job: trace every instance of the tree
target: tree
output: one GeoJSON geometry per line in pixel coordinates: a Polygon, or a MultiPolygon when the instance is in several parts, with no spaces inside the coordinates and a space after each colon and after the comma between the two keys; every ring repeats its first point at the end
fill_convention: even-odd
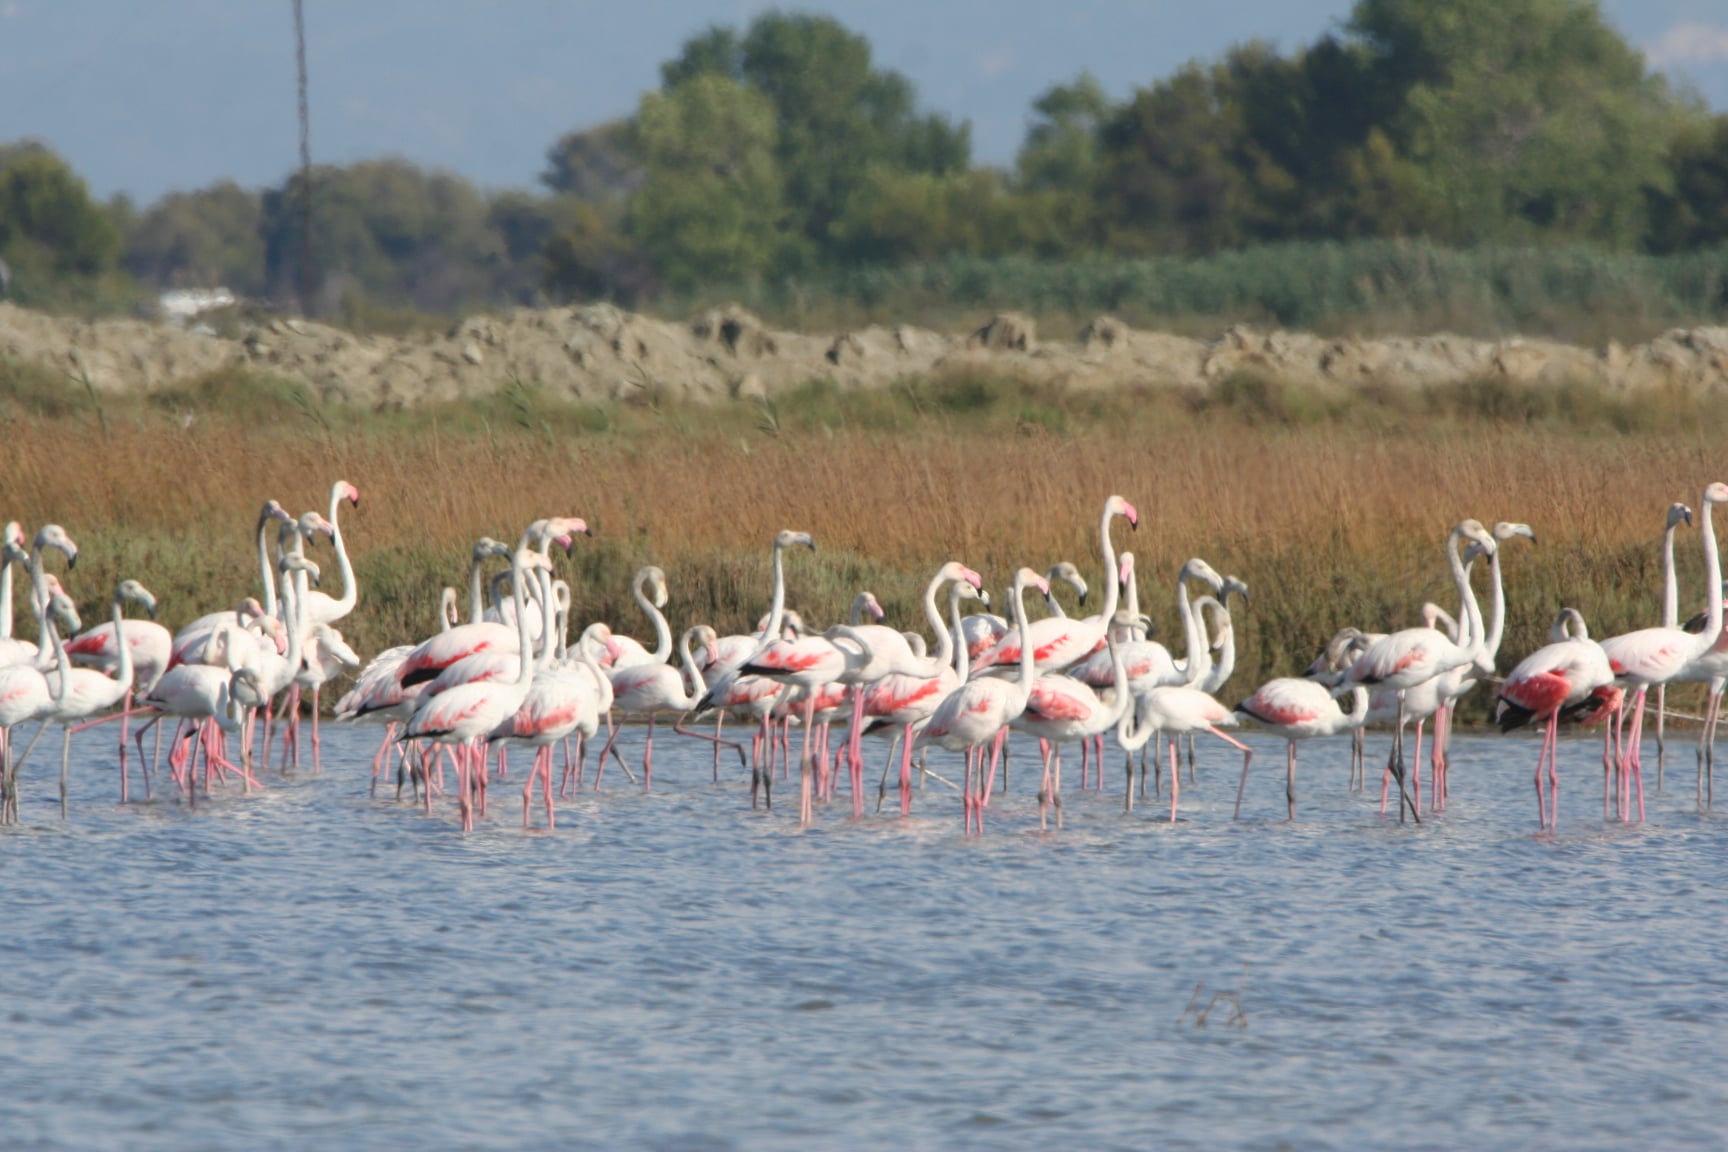
{"type": "Polygon", "coordinates": [[[265,247],[261,232],[263,213],[261,197],[227,180],[200,191],[171,193],[150,207],[127,231],[123,265],[137,277],[159,288],[225,286],[245,296],[265,292],[265,247]]]}
{"type": "Polygon", "coordinates": [[[547,153],[547,168],[540,177],[542,183],[555,193],[586,201],[601,202],[625,198],[641,184],[642,173],[629,148],[629,123],[623,119],[563,135],[547,153]]]}
{"type": "Polygon", "coordinates": [[[1115,108],[1094,75],[1085,71],[1070,84],[1052,86],[1040,95],[1033,104],[1034,115],[1015,163],[1021,187],[1035,191],[1053,190],[1089,195],[1095,186],[1100,166],[1100,136],[1115,108]]]}
{"type": "Polygon", "coordinates": [[[86,184],[61,158],[39,143],[26,142],[0,148],[0,253],[19,284],[59,277],[95,277],[113,270],[121,245],[121,235],[100,204],[91,198],[86,184]]]}
{"type": "Polygon", "coordinates": [[[1671,188],[1650,188],[1647,194],[1652,225],[1648,245],[1657,252],[1681,251],[1728,243],[1728,115],[1719,115],[1707,121],[1689,125],[1675,139],[1670,158],[1671,188]]]}
{"type": "Polygon", "coordinates": [[[782,245],[781,262],[795,266],[810,255],[828,254],[838,241],[837,227],[852,201],[879,169],[941,175],[964,171],[970,164],[970,128],[937,114],[917,115],[914,87],[901,73],[873,67],[869,42],[831,18],[771,11],[755,18],[742,37],[729,28],[714,27],[686,42],[678,58],[661,67],[668,93],[704,74],[723,76],[768,98],[776,127],[774,153],[783,181],[783,199],[789,231],[804,242],[782,245]]]}
{"type": "Polygon", "coordinates": [[[782,239],[781,179],[774,160],[776,137],[773,106],[765,96],[722,75],[711,73],[693,77],[667,91],[645,94],[636,117],[633,145],[644,171],[644,182],[629,205],[629,226],[664,277],[675,287],[690,288],[702,281],[747,279],[763,274],[775,260],[782,239]]]}
{"type": "Polygon", "coordinates": [[[1377,86],[1394,110],[1385,128],[1395,147],[1420,163],[1443,211],[1443,236],[1454,241],[1519,240],[1542,236],[1585,239],[1620,247],[1636,244],[1645,227],[1646,189],[1666,186],[1665,150],[1683,113],[1661,77],[1648,73],[1643,56],[1604,20],[1597,4],[1581,0],[1357,0],[1348,29],[1369,52],[1377,86]]]}

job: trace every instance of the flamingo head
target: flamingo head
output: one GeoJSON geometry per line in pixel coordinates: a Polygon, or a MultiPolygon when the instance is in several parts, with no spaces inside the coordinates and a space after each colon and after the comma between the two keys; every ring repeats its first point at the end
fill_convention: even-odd
{"type": "Polygon", "coordinates": [[[705,654],[705,663],[711,666],[719,659],[718,635],[714,627],[704,624],[691,627],[686,634],[686,641],[693,649],[699,647],[705,654]]]}
{"type": "Polygon", "coordinates": [[[1036,589],[1040,594],[1048,596],[1050,589],[1048,579],[1031,569],[1023,567],[1015,574],[1014,587],[1016,593],[1028,588],[1036,589]]]}
{"type": "Polygon", "coordinates": [[[285,523],[290,522],[292,518],[279,502],[273,499],[265,500],[261,510],[257,527],[260,532],[268,522],[274,521],[285,523]]]}
{"type": "Polygon", "coordinates": [[[1106,517],[1119,515],[1125,518],[1133,529],[1137,530],[1139,516],[1135,507],[1124,498],[1118,495],[1113,495],[1108,498],[1105,508],[1106,517]]]}
{"type": "Polygon", "coordinates": [[[817,548],[812,538],[808,533],[789,530],[782,530],[775,536],[774,549],[779,550],[795,546],[804,546],[814,552],[817,548]]]}
{"type": "Polygon", "coordinates": [[[310,542],[314,541],[316,533],[321,533],[334,540],[336,533],[335,526],[321,514],[315,511],[311,511],[302,515],[297,522],[297,531],[310,542]]]}
{"type": "Polygon", "coordinates": [[[1481,555],[1492,557],[1497,552],[1497,543],[1493,536],[1477,519],[1467,519],[1458,523],[1452,531],[1456,536],[1473,541],[1480,546],[1481,555]]]}
{"type": "Polygon", "coordinates": [[[638,585],[651,589],[651,601],[656,608],[664,609],[668,600],[667,581],[664,571],[657,566],[647,566],[638,573],[638,585]]]}
{"type": "Polygon", "coordinates": [[[1223,580],[1223,587],[1218,595],[1222,603],[1227,609],[1229,598],[1232,594],[1239,595],[1245,607],[1252,607],[1252,602],[1248,587],[1245,582],[1232,575],[1226,575],[1223,580]]]}
{"type": "Polygon", "coordinates": [[[22,552],[27,546],[26,536],[21,525],[15,521],[6,523],[3,531],[0,535],[0,544],[9,544],[14,546],[22,552]]]}
{"type": "Polygon", "coordinates": [[[1710,504],[1728,502],[1728,483],[1718,482],[1713,482],[1704,491],[1703,499],[1706,504],[1710,504]]]}
{"type": "Polygon", "coordinates": [[[143,608],[151,619],[155,619],[157,612],[157,600],[145,587],[135,580],[127,579],[118,584],[115,595],[116,601],[130,600],[143,608]]]}
{"type": "Polygon", "coordinates": [[[982,587],[982,578],[978,573],[957,561],[950,561],[943,565],[936,575],[936,579],[938,583],[951,581],[967,583],[974,588],[982,587]]]}
{"type": "Polygon", "coordinates": [[[509,546],[487,536],[483,536],[476,541],[472,551],[472,560],[475,564],[479,564],[490,558],[510,555],[509,546]]]}
{"type": "Polygon", "coordinates": [[[58,620],[65,631],[71,633],[79,632],[82,627],[81,620],[74,603],[64,592],[56,588],[50,593],[49,604],[49,611],[58,620]]]}
{"type": "Polygon", "coordinates": [[[976,599],[982,602],[985,607],[989,607],[989,595],[987,591],[965,582],[957,582],[953,587],[953,593],[956,600],[976,599]]]}
{"type": "Polygon", "coordinates": [[[75,568],[78,555],[78,548],[62,527],[56,524],[50,524],[43,527],[38,533],[34,542],[35,549],[39,552],[48,548],[59,550],[66,557],[69,568],[75,568]]]}
{"type": "Polygon", "coordinates": [[[1049,581],[1061,580],[1075,589],[1079,605],[1084,605],[1089,589],[1083,577],[1071,562],[1063,561],[1052,566],[1045,575],[1049,581]]]}
{"type": "Polygon", "coordinates": [[[862,591],[855,597],[854,606],[855,611],[860,615],[867,613],[872,618],[879,621],[885,617],[885,613],[873,592],[867,591],[862,591]]]}
{"type": "Polygon", "coordinates": [[[318,587],[321,580],[321,572],[319,567],[315,562],[300,556],[289,554],[280,559],[279,568],[284,577],[292,573],[304,572],[308,574],[312,587],[318,587]]]}
{"type": "Polygon", "coordinates": [[[1179,581],[1183,583],[1197,579],[1206,582],[1216,595],[1222,595],[1225,587],[1223,578],[1205,561],[1199,558],[1191,558],[1183,567],[1179,575],[1179,581]]]}
{"type": "MultiPolygon", "coordinates": [[[[1525,523],[1497,522],[1492,530],[1492,534],[1497,542],[1504,542],[1517,537],[1522,537],[1530,540],[1533,544],[1537,542],[1536,534],[1531,526],[1525,523]]],[[[1690,522],[1690,510],[1680,505],[1685,512],[1687,521],[1690,522]]]]}
{"type": "Polygon", "coordinates": [[[1133,552],[1123,552],[1119,558],[1117,579],[1121,585],[1130,585],[1134,579],[1135,561],[1133,552]]]}
{"type": "Polygon", "coordinates": [[[338,502],[344,499],[348,500],[352,506],[357,507],[360,500],[360,494],[358,488],[345,480],[340,480],[334,485],[333,502],[338,502]]]}
{"type": "Polygon", "coordinates": [[[1667,511],[1665,528],[1672,529],[1683,523],[1689,526],[1693,524],[1693,514],[1690,507],[1680,502],[1675,502],[1670,505],[1667,511]]]}
{"type": "Polygon", "coordinates": [[[453,624],[459,621],[458,594],[454,587],[447,586],[441,591],[440,608],[440,620],[453,624]]]}
{"type": "Polygon", "coordinates": [[[236,616],[242,624],[265,616],[265,612],[260,602],[255,597],[247,597],[240,602],[236,609],[236,616]]]}
{"type": "Polygon", "coordinates": [[[580,517],[561,517],[549,521],[550,529],[562,537],[573,537],[578,535],[592,537],[593,533],[586,521],[580,517]]]}

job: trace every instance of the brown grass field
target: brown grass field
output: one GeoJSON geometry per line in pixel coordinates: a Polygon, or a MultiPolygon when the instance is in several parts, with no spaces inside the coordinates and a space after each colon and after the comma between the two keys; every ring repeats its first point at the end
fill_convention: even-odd
{"type": "MultiPolygon", "coordinates": [[[[1510,614],[1501,669],[1538,644],[1561,604],[1580,608],[1597,636],[1658,622],[1662,515],[1672,499],[1695,504],[1705,482],[1728,478],[1723,406],[1685,395],[1612,396],[1580,388],[1518,389],[1475,383],[1417,394],[1367,391],[1347,401],[1291,392],[1263,379],[1232,379],[1206,397],[1125,388],[1113,394],[1069,394],[1012,380],[966,377],[909,382],[881,392],[843,394],[820,382],[772,403],[712,408],[572,407],[523,388],[480,402],[396,414],[323,408],[288,383],[240,375],[212,377],[167,395],[102,400],[40,369],[0,362],[0,414],[8,456],[0,518],[63,523],[85,551],[67,584],[92,618],[117,576],[137,577],[158,594],[170,627],[253,592],[257,574],[250,532],[260,503],[274,496],[295,512],[324,507],[332,480],[351,480],[364,497],[342,520],[361,583],[361,606],[343,628],[362,656],[431,631],[439,586],[461,583],[468,546],[481,533],[512,540],[536,516],[580,514],[595,530],[560,567],[573,586],[577,617],[647,634],[627,591],[632,570],[652,561],[669,572],[673,627],[707,620],[725,631],[745,629],[767,605],[769,538],[783,526],[812,532],[821,550],[789,558],[789,602],[816,625],[834,620],[857,589],[872,588],[901,627],[922,627],[916,599],[929,572],[948,557],[965,560],[999,589],[1015,566],[1071,559],[1102,590],[1095,526],[1104,496],[1120,492],[1141,510],[1139,531],[1117,526],[1117,547],[1136,553],[1143,601],[1167,643],[1178,637],[1170,578],[1194,554],[1251,585],[1253,607],[1237,611],[1238,672],[1223,696],[1236,699],[1264,677],[1298,670],[1332,631],[1346,623],[1382,629],[1413,624],[1424,599],[1455,608],[1440,546],[1450,525],[1462,517],[1530,522],[1541,542],[1512,541],[1505,562],[1510,614]]],[[[1684,615],[1703,604],[1698,536],[1685,532],[1679,545],[1684,615]]],[[[327,544],[315,556],[334,574],[327,544]]]]}

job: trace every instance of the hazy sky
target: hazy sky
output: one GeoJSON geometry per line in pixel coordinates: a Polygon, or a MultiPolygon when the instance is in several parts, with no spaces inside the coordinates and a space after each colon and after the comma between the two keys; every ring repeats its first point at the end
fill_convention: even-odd
{"type": "MultiPolygon", "coordinates": [[[[489,188],[532,184],[549,145],[561,132],[628,113],[685,37],[712,23],[742,24],[771,3],[682,0],[306,0],[314,160],[341,163],[390,153],[455,170],[489,188]]],[[[291,0],[0,0],[0,140],[39,137],[69,158],[101,197],[124,190],[145,203],[170,189],[196,187],[227,177],[252,187],[275,183],[295,164],[297,142],[291,0]]],[[[972,121],[977,159],[1005,163],[1019,145],[1030,101],[1042,90],[1089,67],[1118,97],[1195,57],[1212,57],[1235,41],[1260,36],[1287,48],[1312,39],[1342,20],[1351,0],[833,0],[781,6],[831,14],[872,41],[878,62],[908,74],[926,105],[972,121]]],[[[1728,4],[1721,0],[1604,0],[1603,9],[1655,63],[1691,84],[1716,108],[1728,110],[1728,4]]]]}

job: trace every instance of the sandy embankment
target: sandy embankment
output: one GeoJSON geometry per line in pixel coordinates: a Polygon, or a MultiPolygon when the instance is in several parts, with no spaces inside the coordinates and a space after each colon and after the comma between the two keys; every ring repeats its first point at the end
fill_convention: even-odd
{"type": "Polygon", "coordinates": [[[305,321],[276,321],[233,340],[141,320],[78,321],[0,304],[0,356],[45,363],[104,390],[159,389],[233,363],[303,381],[325,400],[397,406],[477,395],[520,381],[578,400],[652,398],[701,402],[759,397],[823,376],[846,388],[879,386],[903,377],[980,367],[1085,389],[1127,384],[1205,388],[1239,370],[1252,370],[1293,383],[1345,389],[1362,384],[1414,387],[1475,377],[1524,382],[1584,380],[1631,390],[1670,382],[1707,391],[1728,390],[1728,328],[1677,329],[1638,346],[1594,350],[1537,340],[1484,341],[1446,335],[1410,338],[1326,339],[1304,333],[1233,328],[1209,341],[1131,329],[1110,317],[1098,317],[1074,342],[1040,341],[1028,318],[1006,312],[970,336],[953,336],[905,325],[817,335],[771,329],[740,308],[713,311],[682,324],[631,314],[605,304],[468,318],[444,334],[403,337],[363,336],[305,321]]]}

